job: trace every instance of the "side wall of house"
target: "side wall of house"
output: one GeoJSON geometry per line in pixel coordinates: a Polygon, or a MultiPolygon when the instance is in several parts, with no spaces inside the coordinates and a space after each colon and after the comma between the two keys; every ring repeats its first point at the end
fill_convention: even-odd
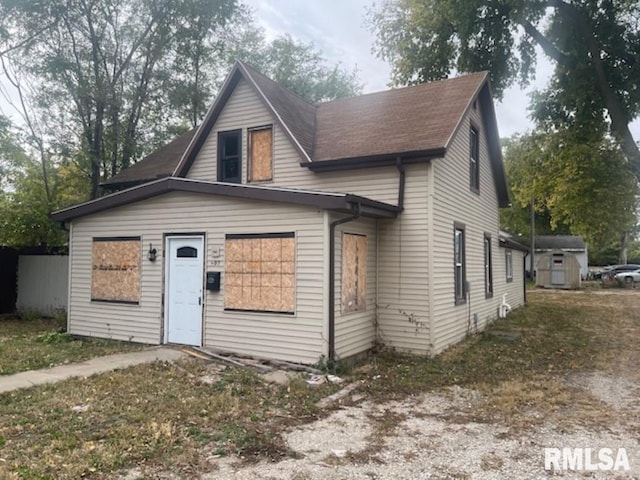
{"type": "Polygon", "coordinates": [[[171,193],[75,220],[71,242],[71,283],[69,313],[69,331],[75,334],[155,344],[161,343],[163,338],[163,275],[165,264],[162,252],[154,263],[147,260],[146,252],[150,243],[161,252],[166,234],[204,233],[207,253],[205,271],[222,271],[222,291],[205,293],[204,322],[204,345],[215,349],[283,360],[310,363],[315,363],[326,350],[323,338],[324,304],[324,263],[323,248],[326,221],[324,212],[309,208],[273,203],[249,201],[185,193],[171,193]],[[225,281],[224,264],[225,234],[281,233],[294,231],[296,242],[296,298],[295,315],[229,311],[224,310],[225,281]],[[139,304],[133,305],[91,301],[92,259],[92,239],[96,237],[125,237],[140,236],[142,245],[140,285],[141,291],[139,304]]]}
{"type": "Polygon", "coordinates": [[[502,248],[497,249],[498,256],[495,263],[498,268],[494,272],[494,282],[496,286],[496,293],[497,299],[501,304],[504,293],[507,295],[505,300],[513,309],[524,304],[525,272],[525,254],[520,250],[502,248]],[[511,252],[512,257],[513,275],[512,280],[508,281],[506,277],[506,264],[505,253],[509,249],[511,252]]]}
{"type": "Polygon", "coordinates": [[[429,165],[425,164],[409,165],[406,170],[404,210],[395,220],[379,220],[378,287],[378,334],[381,342],[388,347],[426,355],[431,351],[429,324],[430,309],[428,293],[433,277],[430,267],[429,251],[430,231],[430,220],[428,216],[429,193],[429,165]]]}
{"type": "MultiPolygon", "coordinates": [[[[499,306],[506,288],[504,256],[499,246],[499,219],[498,202],[493,173],[490,163],[487,141],[487,133],[481,118],[480,105],[478,101],[476,108],[471,108],[454,137],[445,158],[433,161],[435,188],[433,206],[433,253],[434,270],[431,276],[433,304],[431,323],[433,330],[434,354],[463,339],[466,334],[481,330],[491,321],[497,317],[499,306]],[[464,225],[466,281],[470,287],[465,302],[456,304],[455,298],[454,247],[454,224],[464,225]],[[478,131],[480,142],[480,181],[479,194],[471,190],[470,183],[470,133],[472,126],[478,131]],[[484,243],[485,235],[490,235],[491,241],[493,296],[487,298],[485,290],[484,243]]],[[[510,287],[508,301],[513,307],[523,303],[523,292],[518,293],[510,287]]],[[[515,277],[513,284],[523,285],[515,277]]],[[[514,278],[517,269],[514,257],[514,278]]]]}
{"type": "MultiPolygon", "coordinates": [[[[375,220],[362,218],[358,220],[338,225],[335,231],[335,320],[335,346],[337,358],[347,358],[366,351],[372,348],[376,339],[376,306],[377,280],[376,276],[377,256],[377,226],[375,220]],[[342,304],[343,292],[342,286],[343,272],[343,233],[365,236],[367,252],[365,309],[351,312],[344,312],[345,308],[342,304]]],[[[341,217],[330,218],[332,222],[341,217]]]]}
{"type": "Polygon", "coordinates": [[[364,170],[352,170],[317,174],[300,165],[301,157],[281,128],[275,122],[273,117],[254,91],[245,81],[241,81],[236,87],[216,122],[187,175],[188,178],[209,181],[217,181],[217,133],[242,129],[242,183],[247,183],[247,129],[273,124],[273,181],[260,182],[261,185],[356,194],[395,205],[398,198],[398,170],[394,167],[371,168],[364,170]]]}

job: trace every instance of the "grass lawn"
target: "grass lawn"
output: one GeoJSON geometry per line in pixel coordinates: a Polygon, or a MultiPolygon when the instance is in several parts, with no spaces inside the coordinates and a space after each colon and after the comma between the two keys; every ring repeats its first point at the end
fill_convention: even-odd
{"type": "MultiPolygon", "coordinates": [[[[236,454],[248,461],[265,458],[278,460],[291,454],[279,433],[288,427],[308,422],[327,413],[316,408],[316,401],[341,387],[332,384],[309,388],[301,377],[286,387],[265,384],[251,372],[230,368],[222,370],[219,365],[193,359],[175,364],[157,363],[0,395],[0,478],[37,479],[116,478],[118,473],[134,466],[154,472],[170,471],[178,478],[196,478],[200,472],[212,470],[211,456],[236,454]]],[[[485,405],[474,412],[479,421],[505,421],[514,428],[526,428],[560,411],[582,422],[602,422],[606,415],[602,404],[567,385],[567,376],[584,371],[638,371],[640,319],[635,291],[622,294],[530,292],[530,305],[493,324],[486,333],[473,336],[434,359],[381,353],[342,376],[358,384],[360,392],[376,403],[412,396],[451,385],[479,391],[486,398],[485,405]]]]}
{"type": "Polygon", "coordinates": [[[63,318],[45,319],[22,319],[14,317],[0,319],[0,382],[2,375],[8,375],[23,371],[44,368],[55,365],[85,360],[93,357],[126,351],[139,350],[143,346],[124,342],[95,339],[80,339],[64,333],[64,327],[66,322],[63,318]]]}

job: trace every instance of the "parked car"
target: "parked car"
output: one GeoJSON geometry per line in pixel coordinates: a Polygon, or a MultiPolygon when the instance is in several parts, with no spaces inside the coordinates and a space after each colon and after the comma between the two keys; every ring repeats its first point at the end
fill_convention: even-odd
{"type": "Polygon", "coordinates": [[[635,271],[640,269],[640,265],[636,264],[625,264],[623,265],[615,265],[604,267],[600,272],[596,273],[595,278],[604,280],[608,278],[615,278],[616,275],[620,273],[635,271]]]}
{"type": "Polygon", "coordinates": [[[640,282],[640,268],[629,271],[625,271],[615,274],[614,279],[620,284],[629,286],[633,286],[636,282],[640,282]]]}

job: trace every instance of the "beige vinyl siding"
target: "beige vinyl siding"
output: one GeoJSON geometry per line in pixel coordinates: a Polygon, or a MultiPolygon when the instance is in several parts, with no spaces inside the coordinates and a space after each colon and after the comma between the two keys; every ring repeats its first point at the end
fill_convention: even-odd
{"type": "Polygon", "coordinates": [[[323,243],[326,222],[324,212],[308,208],[275,203],[256,202],[179,192],[174,192],[123,207],[116,208],[77,220],[73,222],[71,294],[69,313],[71,333],[151,343],[161,343],[164,322],[163,309],[164,235],[205,233],[206,250],[205,271],[224,271],[224,242],[226,234],[296,232],[296,310],[295,315],[223,311],[225,278],[222,273],[221,292],[206,292],[204,304],[204,345],[218,350],[305,363],[315,363],[326,350],[326,343],[322,336],[324,318],[323,243]],[[90,301],[91,269],[91,238],[97,236],[127,236],[140,235],[142,243],[141,299],[139,305],[123,305],[90,301]],[[150,242],[161,252],[154,264],[145,258],[150,242]]]}
{"type": "Polygon", "coordinates": [[[428,260],[428,231],[429,227],[427,211],[428,193],[428,164],[407,166],[404,210],[396,220],[379,220],[378,239],[379,243],[378,260],[378,334],[382,343],[393,348],[425,354],[430,352],[429,325],[429,308],[428,289],[431,279],[428,260]]]}
{"type": "MultiPolygon", "coordinates": [[[[433,161],[435,189],[433,204],[433,248],[434,270],[431,276],[434,300],[431,323],[433,329],[434,353],[438,353],[450,345],[461,340],[467,333],[476,331],[474,315],[478,316],[477,329],[482,329],[488,322],[496,317],[501,299],[504,271],[503,251],[499,247],[499,218],[497,197],[493,175],[489,161],[486,132],[480,116],[479,104],[476,110],[471,108],[469,115],[464,119],[453,140],[445,158],[433,161]],[[455,305],[453,252],[454,222],[465,224],[466,281],[470,282],[470,296],[465,304],[455,305]],[[478,194],[470,190],[470,130],[472,125],[478,130],[480,141],[480,189],[478,194]],[[484,233],[491,235],[494,288],[493,298],[485,298],[484,261],[484,233]]],[[[517,264],[514,256],[514,283],[516,275],[517,264]]]]}
{"type": "Polygon", "coordinates": [[[506,301],[513,309],[524,304],[524,270],[523,266],[524,258],[524,252],[512,249],[513,279],[510,283],[506,281],[506,277],[505,248],[500,247],[494,254],[494,296],[501,305],[503,294],[507,294],[506,301]]]}
{"type": "Polygon", "coordinates": [[[300,189],[306,189],[355,194],[392,204],[397,204],[399,173],[395,167],[387,167],[324,173],[315,173],[300,164],[302,160],[298,152],[254,91],[243,79],[236,87],[216,122],[187,175],[188,178],[210,181],[217,181],[217,134],[221,131],[242,130],[242,182],[247,183],[248,167],[247,130],[253,128],[268,125],[274,125],[273,138],[274,143],[273,180],[260,183],[266,185],[300,189]]]}
{"type": "MultiPolygon", "coordinates": [[[[376,338],[376,283],[377,245],[376,220],[362,218],[354,221],[339,225],[335,229],[335,345],[337,357],[344,359],[366,351],[372,348],[376,338]],[[365,235],[367,240],[366,310],[346,313],[342,313],[342,233],[365,235]]],[[[335,217],[330,220],[335,220],[341,217],[335,217]]]]}

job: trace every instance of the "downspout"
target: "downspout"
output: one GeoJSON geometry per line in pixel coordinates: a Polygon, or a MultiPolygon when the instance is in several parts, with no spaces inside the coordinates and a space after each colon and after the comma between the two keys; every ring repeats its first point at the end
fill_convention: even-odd
{"type": "Polygon", "coordinates": [[[531,253],[527,252],[524,252],[523,261],[523,289],[524,303],[527,304],[527,290],[526,286],[527,286],[526,265],[526,257],[531,253]]]}
{"type": "Polygon", "coordinates": [[[335,230],[338,225],[350,222],[358,219],[361,215],[361,204],[356,202],[356,210],[353,215],[331,222],[329,226],[329,313],[329,329],[328,333],[329,341],[329,361],[335,360],[335,274],[335,230]]]}
{"type": "Polygon", "coordinates": [[[397,157],[396,162],[396,166],[399,172],[399,176],[398,199],[398,203],[397,205],[400,211],[402,211],[404,202],[405,184],[405,168],[401,161],[401,157],[397,157]]]}

